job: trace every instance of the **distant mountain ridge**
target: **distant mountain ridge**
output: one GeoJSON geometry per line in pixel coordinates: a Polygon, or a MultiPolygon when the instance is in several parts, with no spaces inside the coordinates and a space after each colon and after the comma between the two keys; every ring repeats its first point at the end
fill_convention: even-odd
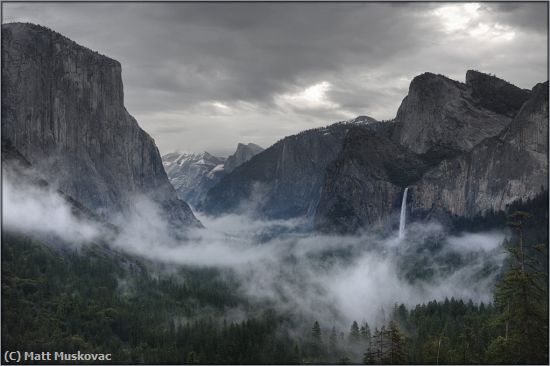
{"type": "Polygon", "coordinates": [[[230,155],[227,159],[224,165],[224,169],[226,173],[230,173],[236,168],[249,160],[254,156],[263,151],[264,149],[258,145],[251,143],[246,144],[239,143],[236,150],[234,154],[230,155]]]}
{"type": "Polygon", "coordinates": [[[145,196],[159,205],[165,218],[179,228],[201,225],[185,202],[179,200],[164,171],[159,153],[154,141],[125,109],[120,63],[81,46],[59,34],[44,27],[28,23],[2,24],[2,139],[7,141],[55,186],[96,214],[109,218],[128,211],[136,194],[145,196]]]}
{"type": "Polygon", "coordinates": [[[388,122],[380,122],[365,116],[289,136],[279,141],[222,179],[209,190],[200,209],[214,215],[246,209],[271,218],[309,217],[316,229],[326,231],[353,232],[363,227],[387,225],[399,207],[404,188],[409,187],[410,209],[417,216],[447,217],[452,216],[471,217],[492,210],[504,210],[513,201],[529,199],[548,188],[548,143],[543,137],[548,135],[547,97],[541,96],[544,86],[537,86],[532,91],[519,88],[492,75],[469,70],[464,84],[441,75],[426,73],[414,78],[395,118],[388,122]]]}
{"type": "Polygon", "coordinates": [[[174,187],[179,197],[194,206],[199,202],[206,191],[217,182],[224,173],[224,168],[225,158],[213,156],[207,152],[201,154],[177,153],[171,153],[167,154],[162,157],[165,170],[171,183],[174,187]]]}
{"type": "Polygon", "coordinates": [[[163,165],[171,183],[174,187],[179,197],[195,207],[199,206],[203,200],[209,189],[219,182],[222,177],[244,163],[263,150],[261,146],[251,143],[245,144],[239,143],[235,152],[227,158],[214,156],[206,152],[200,154],[178,153],[170,153],[163,156],[163,165]]]}
{"type": "Polygon", "coordinates": [[[384,124],[369,117],[360,118],[336,123],[329,126],[305,131],[284,138],[277,142],[222,178],[219,183],[210,189],[199,209],[207,213],[216,215],[237,210],[252,210],[261,215],[272,218],[283,218],[303,216],[312,218],[316,211],[322,187],[326,167],[338,154],[348,130],[359,124],[367,125],[371,129],[375,129],[384,124]]]}
{"type": "Polygon", "coordinates": [[[233,212],[250,211],[267,218],[308,218],[316,229],[349,233],[365,227],[389,225],[400,204],[404,188],[409,187],[409,209],[413,217],[471,217],[491,211],[501,211],[516,201],[529,199],[548,189],[548,82],[538,84],[531,90],[522,89],[492,75],[469,69],[463,83],[430,72],[414,77],[393,121],[381,122],[365,115],[283,138],[265,150],[255,144],[239,144],[235,153],[226,159],[207,154],[168,154],[161,158],[154,141],[125,109],[120,63],[85,48],[47,28],[27,23],[2,24],[2,146],[14,156],[21,156],[50,184],[94,214],[107,219],[128,211],[135,196],[145,196],[160,205],[164,217],[177,227],[201,226],[182,197],[204,213],[216,215],[233,212]]]}

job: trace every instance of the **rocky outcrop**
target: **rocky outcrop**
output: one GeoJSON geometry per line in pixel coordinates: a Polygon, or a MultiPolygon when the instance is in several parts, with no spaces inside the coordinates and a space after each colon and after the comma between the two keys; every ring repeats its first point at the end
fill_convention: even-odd
{"type": "Polygon", "coordinates": [[[408,94],[403,101],[397,113],[395,120],[397,126],[394,135],[394,139],[414,152],[428,154],[434,157],[449,157],[471,149],[486,138],[497,135],[509,124],[512,118],[529,95],[529,91],[522,90],[495,77],[472,71],[468,71],[466,84],[449,79],[445,76],[428,73],[415,77],[411,83],[408,94]]]}
{"type": "Polygon", "coordinates": [[[513,202],[519,200],[527,200],[548,189],[548,82],[535,86],[529,100],[523,104],[522,108],[508,127],[497,136],[485,140],[468,153],[453,159],[443,161],[437,166],[426,173],[423,178],[410,187],[412,193],[411,209],[432,214],[446,213],[457,216],[470,217],[490,211],[503,211],[513,202]]]}
{"type": "Polygon", "coordinates": [[[121,65],[116,61],[85,48],[49,29],[31,24],[14,23],[2,25],[2,135],[37,169],[61,190],[97,214],[107,217],[123,212],[129,207],[135,195],[145,195],[159,204],[167,218],[177,226],[201,225],[186,204],[179,200],[164,171],[159,153],[152,138],[138,126],[137,122],[126,110],[123,103],[123,89],[121,75],[121,65]]]}
{"type": "Polygon", "coordinates": [[[466,84],[475,103],[488,110],[513,118],[522,106],[530,97],[530,90],[521,89],[493,75],[486,74],[475,70],[468,70],[466,74],[466,84]]]}
{"type": "Polygon", "coordinates": [[[229,156],[225,162],[224,167],[225,173],[230,173],[237,167],[243,164],[249,160],[254,156],[263,151],[264,149],[258,145],[252,143],[246,144],[239,143],[236,150],[234,154],[229,156]]]}
{"type": "Polygon", "coordinates": [[[191,154],[169,153],[162,157],[164,167],[171,183],[174,187],[179,197],[187,202],[194,207],[199,207],[205,198],[208,191],[220,181],[222,177],[231,172],[236,168],[249,160],[255,155],[262,151],[263,148],[253,143],[245,144],[239,143],[235,152],[227,158],[213,156],[207,152],[200,154],[191,154]]]}
{"type": "Polygon", "coordinates": [[[350,130],[338,158],[328,166],[320,202],[315,219],[316,229],[327,231],[353,232],[363,227],[384,226],[392,223],[392,215],[398,213],[404,188],[409,187],[409,209],[414,216],[446,219],[454,216],[471,217],[491,211],[503,211],[513,202],[532,198],[548,188],[548,84],[539,84],[531,91],[525,91],[492,76],[470,71],[467,75],[467,84],[462,84],[437,75],[425,74],[415,78],[394,122],[383,129],[369,131],[359,128],[350,130]],[[452,128],[453,123],[461,128],[452,128]]]}
{"type": "Polygon", "coordinates": [[[314,225],[320,231],[354,232],[363,227],[370,227],[383,225],[400,204],[404,188],[413,182],[417,181],[430,166],[428,161],[423,160],[421,156],[398,144],[390,138],[395,125],[391,123],[385,123],[379,128],[374,130],[368,126],[364,127],[356,127],[350,130],[344,141],[342,150],[334,162],[328,166],[319,205],[316,213],[314,225]]]}
{"type": "MultiPolygon", "coordinates": [[[[324,180],[326,168],[330,162],[334,160],[341,150],[343,140],[348,130],[359,123],[359,119],[334,124],[328,127],[305,131],[296,135],[284,138],[222,178],[220,182],[210,190],[200,208],[207,213],[216,214],[238,210],[252,210],[269,218],[313,217],[316,210],[324,180]]],[[[375,121],[369,118],[365,124],[375,121]]]]}
{"type": "Polygon", "coordinates": [[[219,181],[224,174],[224,168],[225,158],[213,156],[207,152],[200,154],[173,153],[167,154],[162,157],[165,170],[169,178],[170,182],[174,187],[179,197],[189,203],[190,205],[195,206],[203,199],[207,191],[219,181]]]}

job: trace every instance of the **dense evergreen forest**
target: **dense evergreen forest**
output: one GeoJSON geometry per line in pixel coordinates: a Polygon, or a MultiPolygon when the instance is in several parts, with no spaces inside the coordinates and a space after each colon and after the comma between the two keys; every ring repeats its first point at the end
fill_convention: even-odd
{"type": "MultiPolygon", "coordinates": [[[[356,319],[345,329],[337,329],[326,319],[304,319],[281,313],[267,305],[260,309],[237,293],[238,284],[229,271],[204,268],[187,268],[169,269],[115,252],[98,245],[72,249],[58,249],[26,236],[2,233],[2,346],[3,350],[84,352],[113,353],[112,363],[215,363],[228,364],[253,363],[290,364],[313,363],[420,364],[476,364],[481,363],[548,364],[548,255],[547,250],[548,196],[544,195],[534,200],[515,207],[508,216],[497,216],[510,227],[513,234],[504,244],[509,255],[495,290],[494,302],[487,304],[453,299],[427,302],[410,308],[398,303],[391,309],[381,309],[382,322],[375,325],[356,319]]],[[[482,229],[494,224],[494,216],[478,227],[482,229]]]]}

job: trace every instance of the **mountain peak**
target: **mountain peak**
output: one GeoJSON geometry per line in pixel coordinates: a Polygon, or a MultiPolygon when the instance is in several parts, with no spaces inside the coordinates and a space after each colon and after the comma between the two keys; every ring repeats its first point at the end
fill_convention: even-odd
{"type": "Polygon", "coordinates": [[[245,148],[257,150],[262,150],[264,149],[260,146],[256,144],[252,143],[243,143],[239,142],[237,146],[237,150],[240,149],[245,149],[245,148]]]}
{"type": "Polygon", "coordinates": [[[226,173],[229,173],[235,169],[235,168],[249,160],[255,155],[265,150],[260,146],[253,143],[243,144],[245,143],[238,143],[235,153],[229,156],[226,161],[224,167],[226,173]]]}
{"type": "Polygon", "coordinates": [[[466,75],[466,83],[467,85],[471,85],[476,82],[480,80],[491,80],[497,82],[508,83],[502,79],[499,78],[495,75],[488,73],[484,73],[477,70],[467,70],[466,75]]]}
{"type": "Polygon", "coordinates": [[[471,90],[472,97],[483,107],[491,111],[510,117],[514,117],[521,107],[529,98],[531,91],[520,88],[510,83],[491,74],[484,73],[474,70],[468,70],[466,74],[466,84],[471,90]]]}
{"type": "Polygon", "coordinates": [[[112,64],[112,65],[120,68],[122,66],[118,61],[111,58],[91,49],[81,45],[61,34],[45,26],[28,22],[13,22],[2,24],[2,38],[17,39],[19,44],[41,44],[45,45],[52,43],[58,44],[62,48],[69,49],[73,51],[87,53],[89,57],[95,57],[97,58],[96,62],[100,62],[104,64],[112,64]]]}
{"type": "Polygon", "coordinates": [[[464,84],[440,74],[435,74],[428,71],[413,78],[409,87],[409,94],[417,92],[422,96],[433,97],[443,96],[442,93],[449,93],[458,88],[463,88],[464,84]]]}
{"type": "Polygon", "coordinates": [[[495,77],[474,71],[469,71],[467,75],[467,84],[456,81],[444,76],[431,73],[421,74],[412,80],[407,97],[403,101],[399,109],[395,120],[399,126],[394,133],[399,142],[419,154],[431,152],[437,156],[449,156],[459,152],[469,151],[483,139],[497,135],[506,127],[528,97],[530,93],[495,77]]]}
{"type": "Polygon", "coordinates": [[[361,115],[362,116],[357,116],[357,117],[350,120],[344,122],[351,124],[369,124],[378,122],[377,120],[369,116],[361,115]]]}

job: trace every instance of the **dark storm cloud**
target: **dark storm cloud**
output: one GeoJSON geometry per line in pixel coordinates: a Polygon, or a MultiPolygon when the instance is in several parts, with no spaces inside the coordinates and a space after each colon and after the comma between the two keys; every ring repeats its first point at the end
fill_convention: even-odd
{"type": "Polygon", "coordinates": [[[548,18],[547,3],[540,3],[535,6],[524,6],[527,4],[520,2],[503,2],[501,3],[488,3],[484,4],[490,14],[491,12],[496,18],[505,23],[517,26],[540,33],[546,34],[548,26],[548,18]]]}
{"type": "Polygon", "coordinates": [[[265,146],[288,134],[362,114],[384,119],[393,117],[414,76],[426,71],[441,73],[463,81],[466,69],[473,68],[496,74],[523,87],[529,88],[546,77],[546,4],[509,4],[485,3],[480,5],[433,3],[160,3],[4,3],[4,21],[30,21],[48,26],[80,43],[116,59],[122,63],[127,108],[154,137],[163,153],[174,149],[228,153],[240,141],[252,141],[265,146]]]}

